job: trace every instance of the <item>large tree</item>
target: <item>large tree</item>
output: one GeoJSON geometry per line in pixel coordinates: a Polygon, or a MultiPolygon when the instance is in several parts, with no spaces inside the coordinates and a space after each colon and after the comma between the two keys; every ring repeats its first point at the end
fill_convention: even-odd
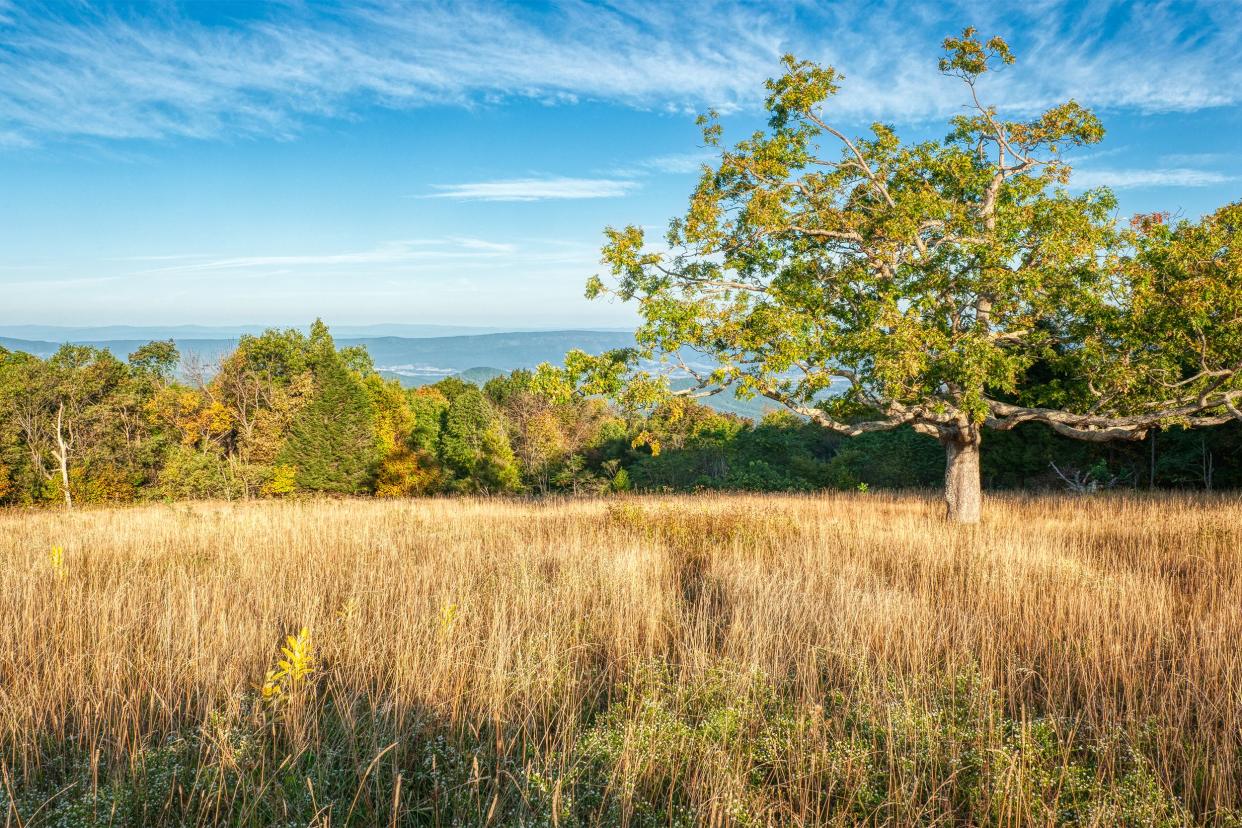
{"type": "Polygon", "coordinates": [[[6,354],[0,361],[0,419],[13,423],[17,437],[29,451],[29,465],[41,485],[51,485],[69,508],[84,482],[83,475],[93,460],[96,474],[115,482],[127,476],[122,470],[128,443],[139,439],[136,410],[142,405],[130,368],[107,351],[82,345],[64,344],[46,362],[25,354],[6,354]]]}
{"type": "MultiPolygon", "coordinates": [[[[608,228],[603,255],[616,281],[591,280],[587,295],[606,293],[636,301],[643,320],[634,352],[596,361],[574,353],[567,361],[570,377],[591,391],[612,390],[642,402],[669,391],[668,377],[634,369],[637,361],[655,359],[695,380],[688,393],[707,394],[732,385],[744,394],[766,396],[834,431],[852,436],[906,425],[939,440],[946,449],[946,500],[950,519],[967,523],[980,519],[979,461],[983,431],[1037,420],[1070,437],[1094,441],[1141,438],[1153,427],[1214,425],[1238,414],[1242,360],[1242,207],[1230,206],[1196,224],[1169,225],[1156,216],[1119,226],[1108,189],[1072,190],[1064,150],[1099,142],[1104,131],[1096,116],[1072,100],[1028,120],[1007,120],[979,97],[984,74],[1014,59],[999,37],[984,42],[970,29],[946,42],[940,71],[963,81],[967,106],[942,140],[906,144],[889,125],[874,124],[867,136],[851,138],[825,114],[842,78],[834,69],[785,57],[786,74],[767,83],[768,128],[719,153],[719,162],[705,168],[685,216],[671,221],[664,247],[649,246],[640,227],[608,228]]],[[[707,144],[721,148],[721,125],[712,114],[701,119],[707,144]]]]}
{"type": "Polygon", "coordinates": [[[366,388],[358,375],[345,364],[345,356],[337,352],[325,328],[323,344],[317,345],[312,337],[315,391],[312,400],[298,412],[289,429],[287,438],[276,459],[276,463],[295,467],[297,485],[304,490],[349,494],[361,493],[371,482],[380,458],[375,428],[375,412],[366,388]]]}
{"type": "Polygon", "coordinates": [[[520,475],[503,421],[482,391],[476,387],[471,386],[456,397],[447,409],[441,439],[441,457],[445,464],[455,475],[454,488],[465,492],[502,493],[517,491],[520,487],[520,475]]]}

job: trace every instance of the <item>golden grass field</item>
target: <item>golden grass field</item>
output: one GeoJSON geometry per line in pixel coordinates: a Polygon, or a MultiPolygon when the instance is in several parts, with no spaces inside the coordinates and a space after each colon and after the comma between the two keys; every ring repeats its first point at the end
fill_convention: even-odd
{"type": "Polygon", "coordinates": [[[1237,824],[1242,795],[1242,501],[1233,496],[992,497],[977,529],[947,525],[936,499],[876,494],[804,496],[731,495],[560,501],[362,500],[182,504],[74,511],[0,510],[0,800],[7,825],[79,824],[550,825],[1130,825],[1237,824]],[[310,635],[302,671],[267,700],[259,690],[285,638],[304,627],[310,635]]]}

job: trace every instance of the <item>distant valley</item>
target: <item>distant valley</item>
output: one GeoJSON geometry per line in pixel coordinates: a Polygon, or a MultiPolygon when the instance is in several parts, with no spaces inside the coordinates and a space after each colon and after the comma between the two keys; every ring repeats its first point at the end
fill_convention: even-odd
{"type": "MultiPolygon", "coordinates": [[[[578,349],[594,354],[634,345],[632,331],[610,330],[508,331],[435,336],[434,331],[452,329],[439,326],[336,326],[332,329],[339,346],[365,345],[381,375],[397,379],[405,386],[421,386],[455,375],[479,385],[494,376],[519,369],[531,369],[544,362],[559,364],[569,350],[578,349]],[[359,331],[403,330],[412,335],[359,335],[359,331]]],[[[208,367],[233,350],[242,333],[259,333],[263,327],[207,328],[201,326],[62,328],[47,326],[0,326],[0,347],[47,358],[66,341],[103,348],[122,358],[153,339],[174,339],[186,364],[195,361],[208,367]]],[[[740,400],[728,392],[704,399],[704,403],[719,410],[754,418],[774,406],[765,400],[740,400]]]]}

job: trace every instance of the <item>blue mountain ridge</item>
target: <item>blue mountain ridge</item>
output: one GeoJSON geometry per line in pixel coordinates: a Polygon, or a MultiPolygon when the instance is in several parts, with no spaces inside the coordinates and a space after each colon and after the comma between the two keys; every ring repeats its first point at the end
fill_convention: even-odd
{"type": "MultiPolygon", "coordinates": [[[[339,347],[359,345],[366,347],[378,372],[411,387],[433,383],[448,376],[458,376],[480,385],[493,376],[519,369],[532,369],[544,362],[560,364],[568,350],[579,349],[593,354],[634,345],[633,335],[630,331],[563,330],[559,331],[515,331],[479,334],[425,337],[371,336],[334,336],[339,347]]],[[[90,339],[86,338],[67,338],[57,341],[0,336],[0,347],[30,353],[43,358],[51,356],[64,340],[105,349],[123,359],[151,338],[90,339]]],[[[192,360],[209,367],[237,346],[237,337],[174,337],[185,363],[192,360]]],[[[767,400],[742,400],[726,392],[703,399],[704,404],[719,410],[755,419],[776,406],[767,400]]]]}

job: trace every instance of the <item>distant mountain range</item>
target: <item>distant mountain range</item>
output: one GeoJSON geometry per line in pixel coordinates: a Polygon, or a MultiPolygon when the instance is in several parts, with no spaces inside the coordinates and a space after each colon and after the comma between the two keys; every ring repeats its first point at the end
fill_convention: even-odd
{"type": "MultiPolygon", "coordinates": [[[[634,345],[633,332],[610,330],[511,331],[449,335],[434,335],[437,326],[409,325],[366,326],[383,330],[399,328],[422,332],[408,335],[357,335],[358,327],[340,326],[331,329],[338,346],[364,345],[380,373],[410,386],[429,384],[449,376],[459,376],[479,385],[494,376],[522,368],[531,369],[544,362],[560,364],[568,350],[579,349],[593,354],[634,345]]],[[[65,341],[107,349],[121,359],[152,339],[174,339],[184,360],[194,358],[209,365],[232,351],[243,333],[260,333],[264,328],[206,328],[201,326],[68,328],[32,326],[0,326],[0,348],[27,352],[44,358],[53,354],[65,341]]],[[[704,403],[719,410],[755,418],[774,405],[768,401],[740,400],[728,392],[704,399],[704,403]]]]}
{"type": "MultiPolygon", "coordinates": [[[[58,342],[117,341],[171,339],[180,340],[219,339],[234,340],[245,334],[258,334],[269,328],[296,328],[305,332],[309,330],[309,325],[261,325],[209,326],[196,325],[152,326],[113,325],[105,326],[64,326],[23,324],[19,325],[0,325],[0,337],[19,339],[58,342]]],[[[422,338],[534,331],[539,329],[423,324],[380,323],[363,325],[330,325],[332,333],[339,337],[389,337],[422,338]]]]}
{"type": "MultiPolygon", "coordinates": [[[[338,346],[364,345],[368,350],[377,367],[397,376],[438,378],[479,366],[490,366],[503,371],[534,367],[542,362],[560,362],[567,351],[576,348],[595,353],[634,345],[633,334],[628,331],[596,331],[590,330],[503,332],[444,336],[359,336],[333,328],[333,334],[338,346]]],[[[184,357],[193,355],[210,362],[232,351],[243,331],[230,330],[230,335],[184,335],[182,329],[141,329],[142,336],[72,336],[78,329],[60,329],[64,335],[52,337],[13,336],[10,328],[0,328],[0,345],[11,350],[19,350],[46,357],[67,341],[106,349],[121,358],[153,339],[174,339],[184,357]]],[[[108,332],[115,329],[80,329],[86,333],[108,332]]],[[[199,334],[201,329],[185,329],[199,334]]]]}
{"type": "Polygon", "coordinates": [[[412,378],[443,376],[479,366],[487,366],[506,371],[522,368],[533,368],[543,362],[561,363],[567,350],[578,349],[594,354],[635,345],[632,332],[573,330],[569,331],[516,332],[414,339],[401,337],[336,337],[339,345],[365,345],[377,367],[396,375],[412,378]]]}

